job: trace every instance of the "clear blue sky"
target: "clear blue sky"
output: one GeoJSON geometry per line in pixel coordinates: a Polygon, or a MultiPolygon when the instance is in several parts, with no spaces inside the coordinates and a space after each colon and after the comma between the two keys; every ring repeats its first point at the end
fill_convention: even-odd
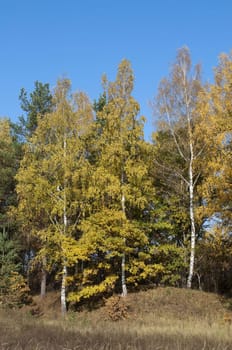
{"type": "Polygon", "coordinates": [[[136,77],[134,95],[141,105],[141,113],[145,115],[148,121],[145,128],[146,139],[149,139],[152,129],[152,112],[149,106],[149,102],[156,93],[160,79],[168,74],[170,64],[174,61],[177,49],[185,45],[190,48],[194,63],[202,62],[203,68],[203,75],[205,80],[212,80],[212,68],[218,64],[218,55],[223,52],[229,53],[232,47],[232,0],[196,0],[192,1],[176,0],[107,0],[0,0],[0,116],[7,116],[15,121],[21,113],[18,97],[21,87],[25,88],[28,92],[32,92],[36,79],[44,83],[48,82],[53,88],[57,79],[64,76],[72,80],[73,90],[83,90],[93,99],[98,97],[101,92],[101,76],[105,72],[110,79],[114,79],[119,62],[124,58],[130,59],[136,77]]]}

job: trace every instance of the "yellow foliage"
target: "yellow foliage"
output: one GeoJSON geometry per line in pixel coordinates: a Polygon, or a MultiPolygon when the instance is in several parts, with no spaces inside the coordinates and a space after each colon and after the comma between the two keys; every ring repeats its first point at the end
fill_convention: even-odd
{"type": "Polygon", "coordinates": [[[108,276],[104,281],[97,285],[92,285],[84,287],[81,291],[69,293],[68,297],[68,301],[73,302],[77,302],[77,303],[82,299],[88,299],[94,296],[113,290],[115,283],[118,278],[117,276],[113,275],[112,276],[108,276]]]}
{"type": "Polygon", "coordinates": [[[16,272],[12,272],[9,278],[5,279],[5,285],[2,285],[3,281],[2,280],[1,287],[0,302],[3,306],[12,307],[18,307],[22,306],[22,305],[30,302],[31,300],[29,296],[29,288],[27,285],[23,276],[16,272]]]}

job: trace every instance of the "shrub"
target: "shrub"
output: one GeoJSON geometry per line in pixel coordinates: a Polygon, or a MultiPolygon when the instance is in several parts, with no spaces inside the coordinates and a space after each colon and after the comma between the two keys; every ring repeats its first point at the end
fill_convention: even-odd
{"type": "Polygon", "coordinates": [[[105,306],[105,310],[107,317],[113,321],[116,321],[128,318],[129,306],[127,301],[125,300],[127,299],[120,296],[113,296],[107,300],[105,306]]]}

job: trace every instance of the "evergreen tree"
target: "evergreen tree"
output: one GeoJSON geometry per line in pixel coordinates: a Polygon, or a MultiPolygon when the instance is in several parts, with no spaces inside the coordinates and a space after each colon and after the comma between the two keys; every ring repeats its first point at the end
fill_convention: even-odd
{"type": "Polygon", "coordinates": [[[10,238],[5,228],[4,227],[0,233],[0,301],[3,305],[12,307],[21,305],[27,301],[28,293],[28,289],[22,275],[20,275],[21,268],[21,264],[19,258],[19,245],[17,241],[10,238]]]}
{"type": "Polygon", "coordinates": [[[1,227],[9,227],[9,219],[7,213],[10,207],[16,203],[15,182],[14,178],[17,170],[18,165],[17,152],[17,146],[14,141],[11,135],[11,128],[9,120],[5,119],[0,119],[0,165],[1,163],[0,172],[0,223],[1,227]]]}
{"type": "Polygon", "coordinates": [[[29,98],[27,92],[23,87],[20,92],[19,99],[21,103],[21,107],[24,112],[26,112],[26,117],[22,116],[19,117],[19,121],[18,132],[22,137],[27,139],[31,137],[36,128],[38,124],[38,119],[44,117],[46,114],[51,112],[53,107],[53,98],[48,83],[44,84],[36,80],[35,84],[34,91],[30,93],[29,98]]]}

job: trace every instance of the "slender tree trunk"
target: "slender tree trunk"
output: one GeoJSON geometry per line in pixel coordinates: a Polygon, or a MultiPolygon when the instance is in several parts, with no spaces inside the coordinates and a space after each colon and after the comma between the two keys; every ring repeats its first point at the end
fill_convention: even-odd
{"type": "MultiPolygon", "coordinates": [[[[126,278],[125,275],[125,265],[126,255],[124,251],[122,255],[121,270],[121,277],[122,291],[122,295],[124,298],[127,294],[126,278]]],[[[124,215],[124,219],[126,217],[125,206],[125,197],[123,193],[122,195],[121,202],[122,206],[122,210],[124,215]]],[[[124,242],[126,242],[125,238],[124,237],[124,242]]]]}
{"type": "MultiPolygon", "coordinates": [[[[195,172],[194,161],[200,156],[201,152],[195,154],[195,144],[199,141],[194,134],[194,125],[197,121],[194,114],[197,113],[196,105],[198,94],[201,88],[200,75],[200,71],[197,65],[194,70],[194,76],[191,72],[191,58],[188,49],[184,48],[178,52],[178,54],[169,79],[164,79],[161,84],[159,90],[160,90],[158,102],[158,106],[161,116],[166,115],[167,120],[167,124],[174,141],[178,154],[185,164],[182,169],[177,169],[176,173],[188,186],[189,204],[188,202],[189,209],[191,232],[190,252],[189,271],[187,281],[187,287],[191,289],[194,272],[195,249],[196,239],[196,232],[194,210],[194,190],[197,179],[195,172]],[[182,123],[185,129],[185,123],[186,121],[187,135],[182,134],[182,123]],[[188,176],[184,177],[183,169],[188,166],[188,176]]],[[[170,171],[170,166],[168,166],[168,171],[170,171]]]]}
{"type": "Polygon", "coordinates": [[[203,291],[202,290],[201,281],[201,277],[199,273],[195,274],[197,275],[198,281],[198,286],[199,290],[203,291]]]}
{"type": "Polygon", "coordinates": [[[26,266],[26,278],[28,287],[30,288],[30,271],[31,255],[31,249],[29,249],[28,252],[28,258],[23,258],[28,260],[27,261],[25,264],[26,266]]]}
{"type": "Polygon", "coordinates": [[[127,294],[126,278],[125,277],[125,260],[126,256],[125,253],[123,253],[122,258],[121,268],[121,272],[122,276],[121,274],[122,291],[122,295],[124,298],[127,294]]]}
{"type": "Polygon", "coordinates": [[[62,274],[62,278],[61,291],[61,310],[62,316],[65,316],[67,311],[66,296],[66,283],[67,271],[67,267],[64,263],[62,274]]]}
{"type": "Polygon", "coordinates": [[[46,257],[43,257],[42,262],[41,280],[41,288],[40,297],[43,298],[45,297],[46,293],[46,287],[47,275],[46,266],[47,260],[46,262],[46,257]]]}
{"type": "Polygon", "coordinates": [[[194,207],[194,194],[193,173],[193,148],[191,138],[190,140],[190,154],[191,160],[190,158],[189,173],[189,209],[191,225],[191,237],[190,256],[189,273],[187,281],[187,288],[191,288],[192,284],[192,280],[194,272],[195,251],[196,234],[195,229],[194,207]]]}
{"type": "MultiPolygon", "coordinates": [[[[63,269],[62,274],[61,293],[61,312],[64,317],[67,311],[66,296],[66,287],[67,269],[65,256],[65,252],[62,246],[63,255],[64,253],[63,260],[63,269]]],[[[65,178],[66,174],[64,174],[64,179],[63,198],[63,235],[66,236],[67,230],[68,221],[67,220],[67,207],[66,188],[66,182],[65,178]]],[[[63,143],[64,151],[64,162],[66,162],[66,156],[67,156],[66,152],[67,150],[66,135],[64,135],[64,145],[63,143]]]]}
{"type": "Polygon", "coordinates": [[[192,288],[192,281],[194,272],[195,250],[196,236],[195,227],[194,204],[194,193],[193,166],[194,158],[193,135],[193,131],[191,121],[190,101],[187,88],[186,73],[186,66],[183,67],[184,77],[184,90],[185,100],[187,115],[188,133],[189,143],[189,153],[190,157],[189,162],[189,210],[191,226],[191,237],[190,250],[190,254],[189,273],[187,281],[187,288],[192,288]]]}

